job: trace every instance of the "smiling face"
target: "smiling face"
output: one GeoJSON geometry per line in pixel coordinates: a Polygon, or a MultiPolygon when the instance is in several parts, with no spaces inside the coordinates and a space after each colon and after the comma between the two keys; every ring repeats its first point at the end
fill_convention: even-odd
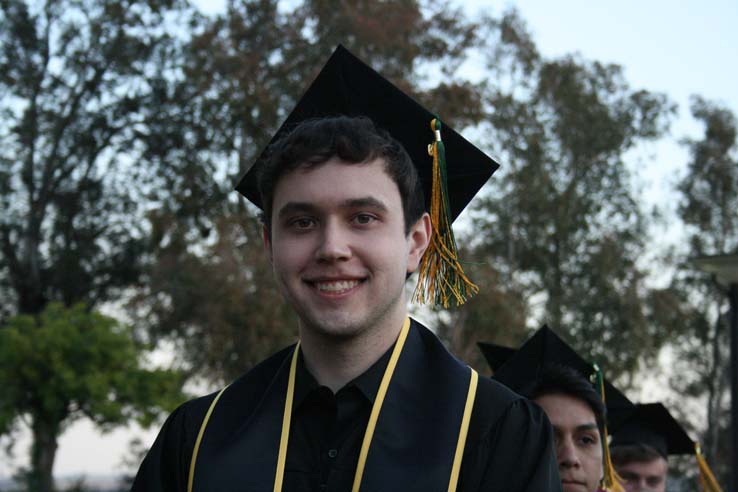
{"type": "Polygon", "coordinates": [[[404,288],[406,274],[415,270],[428,243],[430,225],[427,213],[405,234],[402,203],[397,185],[387,174],[382,159],[353,165],[334,158],[323,164],[307,168],[300,167],[281,176],[274,189],[270,234],[265,235],[265,242],[280,290],[297,313],[300,320],[301,336],[314,335],[333,338],[351,338],[370,333],[399,329],[406,315],[404,288]]]}
{"type": "Polygon", "coordinates": [[[593,410],[583,400],[559,393],[554,393],[537,397],[534,401],[542,407],[553,426],[557,459],[564,492],[595,492],[603,475],[601,438],[593,410]]]}

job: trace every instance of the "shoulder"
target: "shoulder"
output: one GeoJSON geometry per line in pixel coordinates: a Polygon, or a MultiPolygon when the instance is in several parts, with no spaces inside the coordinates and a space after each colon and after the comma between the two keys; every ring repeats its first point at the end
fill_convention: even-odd
{"type": "Polygon", "coordinates": [[[180,405],[168,418],[164,426],[176,431],[185,444],[193,445],[206,414],[213,404],[214,400],[220,395],[217,406],[226,405],[231,405],[235,402],[243,404],[242,410],[250,408],[259,400],[285,359],[292,350],[292,346],[279,351],[255,366],[226,387],[200,397],[192,399],[180,405]]]}
{"type": "Polygon", "coordinates": [[[224,389],[185,402],[170,414],[141,465],[134,481],[132,491],[160,491],[185,490],[190,463],[196,440],[208,411],[219,394],[221,395],[208,423],[209,435],[223,435],[231,431],[245,412],[249,413],[256,406],[286,358],[292,351],[292,347],[287,347],[260,363],[224,389]]]}
{"type": "Polygon", "coordinates": [[[553,445],[553,437],[550,424],[543,410],[537,405],[490,378],[480,377],[478,389],[464,453],[464,464],[462,472],[463,487],[458,490],[523,491],[561,491],[553,445]]]}
{"type": "Polygon", "coordinates": [[[511,426],[519,428],[536,429],[544,433],[549,433],[550,425],[545,414],[539,406],[491,378],[480,376],[474,406],[469,435],[475,437],[479,440],[489,439],[490,435],[503,431],[511,426]]]}

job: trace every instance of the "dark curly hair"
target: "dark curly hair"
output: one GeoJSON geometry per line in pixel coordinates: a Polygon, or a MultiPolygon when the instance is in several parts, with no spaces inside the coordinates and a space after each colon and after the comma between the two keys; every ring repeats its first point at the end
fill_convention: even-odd
{"type": "Polygon", "coordinates": [[[257,176],[258,186],[264,213],[262,219],[268,231],[270,231],[274,189],[281,176],[300,167],[308,168],[320,165],[335,157],[351,164],[365,163],[381,157],[385,161],[385,171],[397,185],[401,196],[406,234],[422,215],[425,209],[425,201],[422,185],[416,168],[403,146],[387,132],[379,128],[367,117],[338,116],[304,120],[287,134],[271,144],[257,176]]]}

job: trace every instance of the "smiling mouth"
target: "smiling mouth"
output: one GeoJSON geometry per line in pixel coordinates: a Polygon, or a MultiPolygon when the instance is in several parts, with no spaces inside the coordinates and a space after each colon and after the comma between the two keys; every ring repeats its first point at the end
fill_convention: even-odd
{"type": "Polygon", "coordinates": [[[312,282],[316,289],[322,293],[337,294],[343,293],[348,291],[359,285],[362,281],[358,280],[341,280],[339,281],[326,281],[312,282]]]}

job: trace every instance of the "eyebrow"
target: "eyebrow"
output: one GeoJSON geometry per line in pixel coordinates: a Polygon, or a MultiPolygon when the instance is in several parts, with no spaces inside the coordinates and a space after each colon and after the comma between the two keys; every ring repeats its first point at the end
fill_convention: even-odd
{"type": "Polygon", "coordinates": [[[377,199],[368,195],[367,197],[356,198],[352,199],[348,199],[342,202],[341,206],[345,208],[370,208],[381,211],[386,211],[387,207],[384,203],[377,199]]]}
{"type": "Polygon", "coordinates": [[[283,218],[290,215],[298,213],[313,213],[317,212],[317,207],[309,203],[305,202],[288,202],[280,208],[277,214],[279,218],[283,218]]]}
{"type": "MultiPolygon", "coordinates": [[[[388,207],[381,201],[376,198],[369,196],[364,197],[352,198],[340,202],[339,207],[344,208],[368,208],[380,211],[387,211],[388,207]]],[[[297,213],[309,213],[316,214],[320,209],[314,204],[307,202],[288,202],[279,209],[277,217],[282,218],[297,213]]]]}
{"type": "Polygon", "coordinates": [[[600,430],[597,424],[595,423],[589,423],[587,424],[583,424],[576,427],[576,430],[579,431],[600,430]]]}

